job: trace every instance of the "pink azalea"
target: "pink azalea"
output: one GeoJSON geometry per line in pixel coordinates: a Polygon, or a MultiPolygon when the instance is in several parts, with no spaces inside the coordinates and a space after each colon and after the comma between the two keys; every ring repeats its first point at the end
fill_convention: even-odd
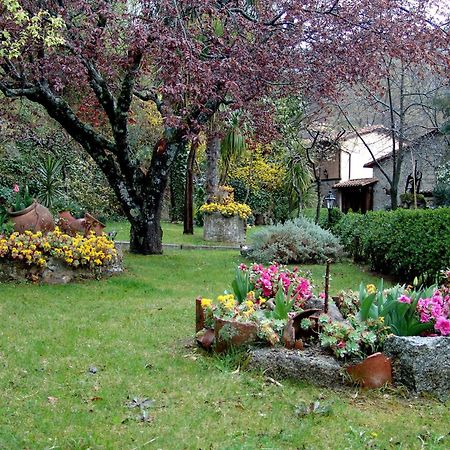
{"type": "Polygon", "coordinates": [[[443,317],[439,317],[436,321],[435,326],[435,330],[438,331],[444,336],[450,335],[450,320],[447,319],[443,317]]]}

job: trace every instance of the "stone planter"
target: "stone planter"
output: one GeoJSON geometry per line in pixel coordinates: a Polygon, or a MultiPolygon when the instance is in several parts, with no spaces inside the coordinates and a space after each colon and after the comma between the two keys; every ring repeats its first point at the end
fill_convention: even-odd
{"type": "Polygon", "coordinates": [[[55,258],[49,258],[46,267],[29,266],[20,261],[13,261],[0,259],[0,282],[20,282],[27,281],[40,282],[46,284],[65,284],[78,281],[85,280],[102,278],[123,272],[122,256],[118,253],[116,260],[110,265],[102,267],[98,267],[95,271],[85,268],[74,268],[69,266],[59,259],[55,258]]]}
{"type": "Polygon", "coordinates": [[[353,380],[354,381],[364,388],[379,388],[387,384],[392,384],[392,368],[390,359],[381,353],[375,353],[360,363],[347,367],[346,370],[353,380]]]}
{"type": "Polygon", "coordinates": [[[34,232],[39,232],[52,231],[54,228],[53,216],[47,208],[37,202],[33,202],[31,205],[24,209],[19,211],[9,211],[10,220],[14,223],[14,228],[16,232],[23,233],[28,230],[34,232]]]}
{"type": "Polygon", "coordinates": [[[450,337],[411,337],[391,336],[385,341],[383,352],[392,359],[394,382],[403,384],[410,390],[419,394],[426,393],[434,395],[443,401],[449,399],[450,385],[450,337]]]}
{"type": "Polygon", "coordinates": [[[204,215],[204,239],[207,241],[211,241],[235,243],[244,243],[246,233],[244,220],[238,216],[226,217],[216,211],[215,213],[204,215]]]}

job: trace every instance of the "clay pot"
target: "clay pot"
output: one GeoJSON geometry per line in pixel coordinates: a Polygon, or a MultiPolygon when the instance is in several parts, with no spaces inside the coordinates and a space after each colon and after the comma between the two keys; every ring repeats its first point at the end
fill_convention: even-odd
{"type": "Polygon", "coordinates": [[[97,235],[102,235],[104,229],[106,225],[101,222],[97,219],[88,213],[85,214],[86,233],[88,234],[92,231],[97,235]]]}
{"type": "Polygon", "coordinates": [[[233,346],[239,346],[249,344],[253,342],[257,339],[257,327],[255,323],[249,322],[239,322],[231,320],[226,320],[218,318],[215,318],[215,325],[214,329],[215,335],[215,340],[216,344],[215,349],[218,352],[222,352],[233,346]]]}
{"type": "Polygon", "coordinates": [[[392,384],[392,367],[390,358],[381,353],[375,353],[364,360],[361,363],[347,367],[347,371],[353,380],[365,388],[379,388],[387,384],[392,384]]]}
{"type": "Polygon", "coordinates": [[[76,233],[84,234],[85,237],[89,235],[92,230],[96,235],[102,235],[105,225],[91,215],[86,213],[84,218],[77,219],[73,217],[69,211],[63,211],[59,213],[60,221],[60,226],[63,231],[68,234],[73,235],[78,234],[76,233]]]}
{"type": "Polygon", "coordinates": [[[53,216],[47,208],[37,202],[33,202],[31,205],[24,209],[19,211],[9,211],[9,216],[14,225],[15,232],[23,233],[28,230],[34,232],[42,231],[40,232],[52,231],[54,228],[53,216]]]}
{"type": "Polygon", "coordinates": [[[205,317],[204,310],[201,304],[202,299],[203,298],[200,297],[196,298],[196,333],[197,333],[205,327],[205,317]]]}
{"type": "Polygon", "coordinates": [[[306,338],[308,338],[312,331],[303,330],[300,325],[301,321],[305,318],[309,318],[320,311],[319,309],[310,309],[300,312],[299,312],[289,318],[283,332],[283,337],[282,335],[283,342],[286,348],[291,349],[303,349],[303,343],[306,338]]]}

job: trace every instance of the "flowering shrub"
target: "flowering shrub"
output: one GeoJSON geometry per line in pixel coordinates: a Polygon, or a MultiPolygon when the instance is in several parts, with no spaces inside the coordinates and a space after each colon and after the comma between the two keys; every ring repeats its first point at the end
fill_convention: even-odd
{"type": "Polygon", "coordinates": [[[445,278],[444,282],[440,288],[435,290],[430,298],[420,298],[417,304],[417,311],[420,316],[420,321],[423,323],[434,324],[434,330],[444,336],[450,335],[450,270],[442,272],[445,278]]]}
{"type": "Polygon", "coordinates": [[[36,265],[40,267],[45,267],[48,261],[49,257],[54,257],[63,261],[70,266],[75,267],[84,267],[92,269],[110,264],[117,255],[114,242],[108,239],[106,235],[99,236],[92,234],[88,237],[84,237],[80,235],[72,236],[62,233],[57,226],[54,231],[44,234],[40,232],[33,233],[29,230],[22,234],[15,232],[8,237],[4,235],[0,236],[0,258],[21,261],[28,265],[36,265]]]}
{"type": "Polygon", "coordinates": [[[248,276],[249,286],[250,290],[256,290],[263,298],[270,299],[274,299],[281,285],[286,295],[290,289],[292,298],[295,302],[295,306],[299,307],[303,306],[304,302],[312,296],[312,286],[308,279],[302,276],[297,267],[291,270],[279,264],[275,263],[266,268],[260,264],[254,264],[249,267],[244,264],[240,264],[238,268],[237,278],[240,272],[248,276]]]}

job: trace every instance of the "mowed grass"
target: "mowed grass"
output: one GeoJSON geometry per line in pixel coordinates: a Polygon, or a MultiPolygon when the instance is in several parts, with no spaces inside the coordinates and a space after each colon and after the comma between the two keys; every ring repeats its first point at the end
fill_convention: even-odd
{"type": "MultiPolygon", "coordinates": [[[[230,244],[219,242],[205,241],[203,238],[203,227],[194,227],[194,235],[183,235],[183,223],[178,223],[162,222],[161,225],[163,232],[163,243],[168,244],[204,245],[215,246],[230,246],[230,244]]],[[[105,232],[116,231],[117,233],[116,240],[123,241],[129,241],[130,237],[130,224],[126,221],[119,221],[115,222],[108,222],[105,232]]],[[[251,235],[258,227],[252,227],[247,230],[247,236],[251,235]]]]}
{"type": "MultiPolygon", "coordinates": [[[[363,391],[355,388],[338,391],[314,387],[304,383],[282,380],[282,387],[267,382],[263,374],[236,369],[227,360],[208,355],[190,346],[194,332],[194,298],[198,295],[213,297],[228,288],[236,265],[241,259],[236,251],[170,251],[161,256],[125,256],[126,273],[106,280],[64,286],[0,285],[0,310],[2,321],[0,332],[0,449],[11,449],[292,449],[296,448],[315,449],[428,449],[449,448],[448,427],[450,416],[445,405],[426,398],[402,397],[397,390],[363,391]],[[318,400],[332,406],[331,415],[298,417],[295,412],[296,404],[318,400]],[[127,403],[135,397],[152,399],[155,403],[148,410],[152,420],[144,423],[137,420],[140,410],[127,408],[127,403]],[[96,373],[88,372],[95,367],[96,373]]],[[[376,281],[371,275],[350,264],[335,264],[333,268],[332,292],[376,281]]],[[[317,285],[322,282],[323,267],[310,267],[317,285]]]]}

